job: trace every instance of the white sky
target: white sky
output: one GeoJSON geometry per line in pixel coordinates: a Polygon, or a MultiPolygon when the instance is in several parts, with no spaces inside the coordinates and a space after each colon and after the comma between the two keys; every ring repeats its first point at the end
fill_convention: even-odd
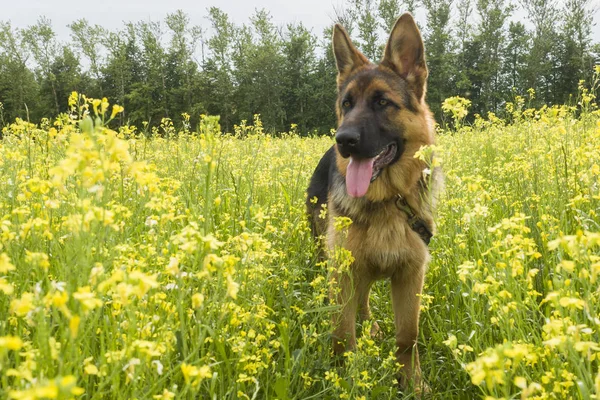
{"type": "MultiPolygon", "coordinates": [[[[207,9],[212,6],[217,6],[227,13],[236,24],[247,23],[256,9],[266,8],[270,12],[276,25],[281,25],[294,22],[302,22],[320,38],[324,28],[331,25],[334,17],[334,8],[340,8],[344,0],[296,0],[292,1],[264,0],[232,0],[228,2],[211,0],[103,0],[99,1],[47,0],[0,0],[0,21],[10,20],[13,26],[23,28],[35,23],[38,17],[43,15],[51,19],[60,41],[67,42],[70,38],[70,31],[67,25],[81,18],[85,18],[92,24],[98,24],[110,30],[116,30],[122,27],[123,22],[146,20],[162,21],[166,15],[179,9],[183,10],[190,18],[192,25],[199,25],[205,29],[208,28],[207,9]]],[[[600,42],[600,27],[595,25],[593,36],[594,42],[600,42]]],[[[514,20],[525,13],[517,11],[513,16],[514,20]]],[[[418,13],[417,18],[422,21],[423,16],[418,13]]],[[[593,0],[597,5],[600,0],[593,0]]],[[[595,20],[599,19],[597,13],[595,20]]]]}
{"type": "Polygon", "coordinates": [[[134,22],[142,20],[162,21],[169,14],[181,8],[190,18],[191,24],[207,28],[210,24],[206,18],[208,8],[215,6],[221,8],[237,24],[247,23],[256,9],[266,8],[270,12],[276,25],[282,25],[294,22],[303,22],[306,27],[313,28],[313,33],[320,37],[324,28],[332,24],[334,14],[333,9],[343,3],[339,0],[311,0],[289,1],[266,0],[226,1],[204,0],[112,0],[90,1],[55,0],[0,0],[0,21],[10,20],[13,26],[23,28],[34,24],[39,16],[43,15],[52,20],[53,26],[61,41],[69,41],[70,31],[67,25],[81,18],[85,18],[92,24],[98,24],[110,30],[116,30],[122,27],[124,22],[134,22]]]}

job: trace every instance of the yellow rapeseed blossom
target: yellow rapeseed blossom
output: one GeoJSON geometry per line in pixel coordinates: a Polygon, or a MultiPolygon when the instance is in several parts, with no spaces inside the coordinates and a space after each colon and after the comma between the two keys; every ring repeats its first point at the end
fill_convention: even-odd
{"type": "Polygon", "coordinates": [[[195,293],[192,297],[192,307],[195,309],[200,308],[204,302],[204,295],[200,293],[195,293]]]}
{"type": "Polygon", "coordinates": [[[79,316],[75,315],[70,318],[69,323],[69,328],[70,334],[72,338],[76,338],[78,336],[80,325],[81,319],[79,316]]]}
{"type": "Polygon", "coordinates": [[[15,350],[19,350],[23,347],[23,343],[21,339],[19,337],[11,336],[0,336],[0,349],[15,350]]]}
{"type": "Polygon", "coordinates": [[[183,363],[181,365],[181,370],[186,384],[190,384],[193,386],[197,386],[203,380],[211,377],[212,375],[210,367],[205,365],[199,368],[189,364],[183,363]]]}
{"type": "MultiPolygon", "coordinates": [[[[0,309],[6,316],[0,326],[0,391],[8,398],[58,398],[98,397],[106,387],[116,397],[169,399],[177,397],[224,398],[234,393],[241,398],[270,397],[397,398],[396,376],[398,371],[393,340],[378,341],[375,320],[384,332],[393,332],[394,321],[386,286],[374,285],[370,299],[373,316],[358,325],[355,350],[343,354],[344,368],[323,369],[333,358],[329,337],[335,326],[330,314],[344,305],[336,304],[339,273],[351,271],[356,260],[339,242],[322,261],[305,214],[305,188],[322,154],[334,144],[332,136],[304,135],[299,126],[272,136],[257,116],[223,132],[217,116],[181,115],[181,120],[165,118],[136,127],[117,125],[122,107],[74,93],[68,98],[69,112],[36,124],[19,118],[3,127],[0,142],[0,309]],[[64,378],[58,372],[78,374],[64,378]]],[[[534,92],[505,104],[505,121],[500,110],[470,119],[467,102],[458,98],[444,102],[454,126],[437,126],[437,145],[408,150],[407,159],[427,166],[420,174],[427,189],[437,167],[443,163],[446,191],[427,198],[436,201],[436,232],[429,246],[431,257],[421,299],[421,331],[424,338],[441,338],[442,349],[432,340],[419,341],[423,378],[433,398],[455,397],[457,386],[464,398],[579,399],[600,397],[599,287],[600,265],[600,166],[600,112],[593,103],[599,81],[583,85],[572,106],[534,106],[534,92]]],[[[353,226],[344,218],[331,222],[342,232],[353,226]]],[[[329,217],[326,203],[316,212],[325,223],[329,217]]]]}
{"type": "Polygon", "coordinates": [[[11,312],[19,316],[24,316],[35,309],[34,298],[35,300],[34,293],[24,292],[20,298],[12,300],[10,307],[11,312]]]}
{"type": "Polygon", "coordinates": [[[10,262],[10,259],[6,253],[1,253],[0,256],[0,274],[5,274],[10,271],[14,271],[15,270],[15,266],[10,262]]]}
{"type": "Polygon", "coordinates": [[[96,308],[101,307],[103,303],[100,299],[96,298],[94,294],[89,286],[85,286],[79,288],[72,296],[81,303],[84,313],[86,313],[96,308]]]}
{"type": "Polygon", "coordinates": [[[2,278],[0,278],[0,291],[4,293],[6,295],[12,295],[14,291],[14,285],[10,284],[6,279],[2,278]]]}
{"type": "Polygon", "coordinates": [[[25,261],[29,263],[34,267],[44,269],[42,270],[47,271],[50,266],[48,255],[44,253],[26,251],[25,261]]]}

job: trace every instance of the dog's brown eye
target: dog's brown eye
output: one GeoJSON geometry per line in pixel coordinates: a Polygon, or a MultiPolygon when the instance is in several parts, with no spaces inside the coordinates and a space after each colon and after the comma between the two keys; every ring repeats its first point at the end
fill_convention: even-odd
{"type": "Polygon", "coordinates": [[[351,106],[351,102],[348,100],[346,100],[342,103],[342,107],[345,108],[349,108],[351,106]]]}
{"type": "Polygon", "coordinates": [[[384,99],[379,99],[377,103],[380,106],[385,106],[389,104],[388,100],[384,99]]]}

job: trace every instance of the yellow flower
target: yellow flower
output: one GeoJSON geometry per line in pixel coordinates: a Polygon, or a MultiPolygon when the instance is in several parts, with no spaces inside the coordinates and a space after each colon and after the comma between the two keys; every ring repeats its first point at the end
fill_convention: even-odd
{"type": "Polygon", "coordinates": [[[35,252],[31,252],[27,250],[26,251],[25,261],[32,265],[32,266],[41,268],[45,271],[47,271],[50,265],[48,255],[43,253],[35,252]]]}
{"type": "Polygon", "coordinates": [[[82,388],[76,386],[76,378],[71,375],[59,378],[58,382],[61,392],[67,393],[71,395],[78,396],[84,393],[86,391],[82,388]]]}
{"type": "Polygon", "coordinates": [[[51,302],[53,306],[57,308],[61,308],[66,305],[67,302],[69,297],[67,292],[60,292],[56,291],[51,297],[51,302]]]}
{"type": "Polygon", "coordinates": [[[138,286],[139,290],[136,290],[136,295],[140,298],[148,292],[151,288],[155,288],[159,286],[159,285],[156,279],[158,274],[147,275],[139,271],[135,270],[128,275],[130,280],[138,281],[138,286]]]}
{"type": "Polygon", "coordinates": [[[170,259],[169,263],[166,268],[166,272],[171,275],[175,276],[179,274],[180,272],[179,265],[179,261],[177,257],[170,257],[170,259]]]}
{"type": "Polygon", "coordinates": [[[175,393],[168,391],[170,390],[164,389],[162,393],[158,395],[154,395],[153,398],[159,400],[169,400],[175,398],[175,393]]]}
{"type": "Polygon", "coordinates": [[[523,389],[527,388],[527,380],[523,377],[518,376],[514,378],[514,384],[521,389],[523,389]]]}
{"type": "Polygon", "coordinates": [[[77,92],[75,91],[73,91],[69,97],[68,102],[69,107],[73,107],[78,104],[78,99],[79,97],[77,92]]]}
{"type": "Polygon", "coordinates": [[[112,119],[113,118],[118,114],[124,111],[124,107],[120,106],[115,104],[116,105],[113,105],[111,116],[110,118],[112,119]]]}
{"type": "Polygon", "coordinates": [[[85,374],[90,375],[98,375],[99,371],[97,367],[93,364],[87,364],[84,368],[84,370],[85,374]]]}
{"type": "Polygon", "coordinates": [[[204,301],[204,295],[200,293],[195,293],[192,297],[192,307],[196,309],[200,308],[202,305],[204,301]]]}
{"type": "Polygon", "coordinates": [[[559,304],[563,307],[567,308],[568,307],[574,307],[581,310],[583,309],[585,305],[585,301],[581,299],[574,298],[568,297],[563,297],[559,299],[559,304]]]}
{"type": "Polygon", "coordinates": [[[181,370],[185,380],[186,384],[190,384],[191,380],[191,378],[197,375],[197,368],[192,365],[186,363],[182,363],[181,366],[181,370]]]}
{"type": "Polygon", "coordinates": [[[58,385],[54,382],[49,382],[49,383],[40,387],[37,387],[34,392],[35,394],[35,398],[48,398],[53,399],[58,398],[59,393],[59,389],[58,385]]]}
{"type": "Polygon", "coordinates": [[[98,108],[101,104],[103,102],[99,99],[91,99],[92,107],[93,105],[94,114],[98,115],[99,113],[98,108]]]}
{"type": "Polygon", "coordinates": [[[109,103],[106,97],[103,97],[101,103],[101,114],[105,114],[109,106],[109,103]]]}
{"type": "Polygon", "coordinates": [[[54,360],[58,360],[59,354],[59,352],[62,346],[63,345],[54,338],[55,337],[51,337],[48,339],[49,349],[50,347],[51,358],[54,360]]]}
{"type": "Polygon", "coordinates": [[[227,278],[227,293],[231,298],[235,299],[237,298],[237,294],[239,290],[239,284],[235,282],[231,276],[227,274],[226,280],[227,278]]]}
{"type": "Polygon", "coordinates": [[[3,278],[0,278],[0,291],[7,295],[11,295],[14,291],[14,286],[7,281],[3,278]]]}
{"type": "Polygon", "coordinates": [[[12,314],[13,313],[19,316],[24,316],[26,315],[35,308],[34,301],[34,297],[33,293],[26,292],[22,294],[21,299],[15,299],[11,301],[10,309],[12,314]]]}
{"type": "Polygon", "coordinates": [[[457,344],[457,338],[455,335],[451,334],[450,334],[448,339],[442,342],[451,349],[452,349],[456,348],[457,344]]]}
{"type": "Polygon", "coordinates": [[[558,267],[557,269],[559,273],[561,268],[570,273],[572,273],[573,272],[575,268],[575,264],[573,261],[567,260],[562,260],[559,265],[559,269],[558,267]]]}
{"type": "Polygon", "coordinates": [[[203,379],[210,378],[212,374],[209,366],[203,366],[199,368],[189,364],[181,363],[181,368],[186,384],[191,384],[196,387],[203,379]]]}
{"type": "Polygon", "coordinates": [[[78,288],[77,292],[73,294],[73,297],[81,303],[83,307],[84,313],[86,313],[89,311],[102,306],[102,301],[94,296],[96,295],[91,291],[90,286],[88,286],[78,288]]]}
{"type": "Polygon", "coordinates": [[[10,259],[6,253],[2,253],[1,255],[0,253],[0,274],[4,274],[10,271],[16,270],[15,269],[15,265],[11,264],[10,259]]]}
{"type": "Polygon", "coordinates": [[[69,324],[69,328],[70,332],[72,338],[76,338],[78,334],[81,318],[76,315],[71,317],[69,324]]]}
{"type": "Polygon", "coordinates": [[[4,337],[0,337],[0,349],[16,350],[20,350],[22,348],[23,344],[22,340],[18,337],[12,336],[2,336],[4,337]]]}

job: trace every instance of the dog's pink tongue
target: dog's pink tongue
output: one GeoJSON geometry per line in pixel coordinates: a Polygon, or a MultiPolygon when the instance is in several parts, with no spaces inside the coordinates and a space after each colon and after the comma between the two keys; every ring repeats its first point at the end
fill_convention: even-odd
{"type": "Polygon", "coordinates": [[[369,186],[372,175],[373,166],[375,158],[366,159],[360,160],[350,157],[350,161],[347,168],[346,175],[346,185],[348,194],[353,197],[361,197],[366,194],[369,186]]]}

